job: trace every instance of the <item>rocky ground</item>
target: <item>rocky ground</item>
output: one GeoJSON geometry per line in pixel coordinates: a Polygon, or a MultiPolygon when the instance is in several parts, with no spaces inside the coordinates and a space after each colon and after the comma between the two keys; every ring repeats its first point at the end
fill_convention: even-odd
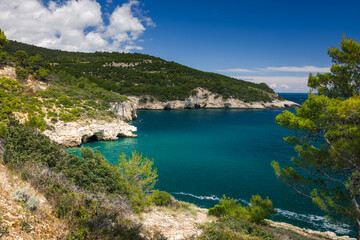
{"type": "Polygon", "coordinates": [[[166,207],[153,207],[145,212],[141,214],[141,221],[146,232],[148,236],[157,236],[162,235],[167,239],[172,240],[185,239],[192,236],[197,236],[201,234],[200,225],[213,220],[207,216],[208,210],[200,208],[192,204],[186,203],[181,203],[181,206],[177,208],[175,207],[168,208],[166,207]]]}
{"type": "Polygon", "coordinates": [[[65,232],[65,223],[56,218],[52,212],[52,208],[43,195],[42,195],[35,190],[27,183],[23,181],[18,177],[13,174],[2,164],[0,164],[0,239],[9,240],[22,240],[45,239],[59,239],[65,232]],[[31,211],[24,202],[15,201],[14,197],[14,193],[21,189],[27,189],[28,194],[39,200],[39,204],[37,210],[31,211]]]}

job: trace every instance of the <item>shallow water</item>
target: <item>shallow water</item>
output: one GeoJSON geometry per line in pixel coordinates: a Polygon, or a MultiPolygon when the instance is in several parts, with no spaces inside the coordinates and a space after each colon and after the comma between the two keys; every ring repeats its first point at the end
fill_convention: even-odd
{"type": "MultiPolygon", "coordinates": [[[[138,129],[138,138],[125,138],[110,142],[96,142],[83,145],[100,151],[111,162],[115,163],[119,155],[124,151],[128,156],[135,149],[150,158],[154,158],[154,164],[158,170],[159,180],[156,187],[169,192],[174,195],[177,199],[194,203],[202,207],[211,207],[219,201],[223,194],[230,197],[235,198],[246,204],[252,195],[259,194],[264,197],[269,196],[278,212],[272,219],[293,224],[300,227],[304,227],[322,231],[333,231],[339,234],[353,235],[355,233],[346,225],[339,226],[331,223],[326,220],[323,213],[313,205],[311,201],[295,194],[284,184],[278,182],[270,165],[271,161],[276,160],[283,166],[290,163],[289,158],[294,155],[294,150],[283,141],[283,137],[290,135],[290,131],[282,128],[276,124],[274,118],[284,109],[252,110],[219,110],[197,109],[195,110],[165,111],[138,111],[138,119],[132,122],[138,129]]],[[[306,99],[306,94],[282,94],[286,99],[300,103],[306,99]]],[[[75,152],[79,151],[74,149],[69,151],[75,152]]]]}

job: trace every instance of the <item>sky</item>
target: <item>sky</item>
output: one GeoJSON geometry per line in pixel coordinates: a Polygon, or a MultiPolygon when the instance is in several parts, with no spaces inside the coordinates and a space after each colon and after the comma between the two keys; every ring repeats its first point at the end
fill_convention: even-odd
{"type": "Polygon", "coordinates": [[[337,47],[343,35],[357,39],[360,35],[359,0],[306,0],[298,1],[254,0],[250,1],[234,0],[125,0],[0,0],[0,27],[9,39],[54,49],[91,52],[98,51],[136,52],[148,54],[204,71],[219,73],[236,78],[259,83],[264,81],[277,92],[309,92],[306,84],[309,73],[328,72],[332,63],[326,52],[329,47],[337,47]]]}

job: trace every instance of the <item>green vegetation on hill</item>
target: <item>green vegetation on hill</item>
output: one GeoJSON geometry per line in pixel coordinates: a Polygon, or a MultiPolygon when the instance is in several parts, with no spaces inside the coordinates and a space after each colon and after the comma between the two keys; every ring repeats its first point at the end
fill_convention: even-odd
{"type": "MultiPolygon", "coordinates": [[[[10,116],[24,121],[26,125],[36,127],[42,131],[50,127],[45,120],[55,123],[60,120],[66,122],[92,118],[111,119],[117,116],[110,109],[110,102],[122,102],[128,100],[127,97],[114,92],[103,89],[93,82],[84,77],[75,77],[63,71],[55,71],[52,66],[37,53],[32,55],[23,50],[19,50],[9,53],[4,51],[0,48],[0,67],[12,67],[16,69],[17,80],[5,78],[0,78],[0,130],[8,121],[10,116]],[[36,90],[25,87],[29,78],[32,79],[34,85],[36,81],[46,86],[45,90],[38,89],[36,90]]],[[[7,44],[7,41],[1,40],[0,47],[7,44]]],[[[6,39],[2,33],[1,37],[6,39]]]]}
{"type": "Polygon", "coordinates": [[[153,56],[135,53],[108,53],[104,52],[86,53],[67,52],[58,50],[52,50],[29,45],[13,41],[9,41],[11,42],[3,48],[10,54],[14,54],[19,50],[25,50],[29,55],[39,54],[53,65],[54,70],[62,70],[75,77],[85,77],[99,86],[107,90],[117,92],[121,94],[138,96],[149,95],[163,101],[170,100],[184,100],[191,95],[193,89],[200,87],[207,89],[221,96],[225,99],[231,97],[249,102],[258,101],[270,101],[278,97],[273,90],[264,83],[258,84],[236,79],[218,74],[199,71],[173,62],[169,62],[153,56]]]}

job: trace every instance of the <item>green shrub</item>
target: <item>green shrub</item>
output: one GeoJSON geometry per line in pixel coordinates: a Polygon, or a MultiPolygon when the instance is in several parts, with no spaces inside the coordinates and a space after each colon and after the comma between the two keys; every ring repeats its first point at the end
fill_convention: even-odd
{"type": "Polygon", "coordinates": [[[121,173],[125,180],[126,185],[131,193],[131,199],[136,210],[140,210],[143,206],[148,204],[148,194],[154,187],[157,180],[157,169],[152,169],[153,161],[146,157],[142,157],[142,155],[135,151],[132,154],[132,156],[127,158],[125,154],[120,155],[118,159],[118,167],[121,173]]]}
{"type": "Polygon", "coordinates": [[[250,206],[243,206],[234,199],[229,198],[224,195],[220,202],[212,208],[209,209],[208,214],[219,217],[234,217],[248,220],[248,221],[256,223],[262,223],[264,219],[275,213],[277,212],[274,210],[272,201],[267,197],[266,199],[262,199],[260,195],[252,195],[250,206]]]}
{"type": "Polygon", "coordinates": [[[260,223],[266,218],[273,214],[276,214],[276,211],[274,210],[272,201],[267,197],[266,199],[262,199],[260,195],[253,195],[251,199],[251,203],[249,208],[248,209],[249,215],[249,219],[251,222],[260,223]]]}
{"type": "Polygon", "coordinates": [[[155,190],[151,195],[151,200],[155,205],[160,206],[168,206],[170,205],[172,201],[171,196],[170,194],[164,191],[155,190]]]}
{"type": "Polygon", "coordinates": [[[25,69],[18,67],[16,67],[16,74],[17,78],[18,78],[22,80],[28,79],[27,78],[29,74],[29,72],[25,69]]]}
{"type": "Polygon", "coordinates": [[[253,239],[272,240],[276,239],[274,235],[270,232],[257,225],[246,220],[232,217],[223,217],[217,221],[209,223],[203,226],[203,231],[199,238],[199,239],[204,240],[248,240],[253,239]]]}

